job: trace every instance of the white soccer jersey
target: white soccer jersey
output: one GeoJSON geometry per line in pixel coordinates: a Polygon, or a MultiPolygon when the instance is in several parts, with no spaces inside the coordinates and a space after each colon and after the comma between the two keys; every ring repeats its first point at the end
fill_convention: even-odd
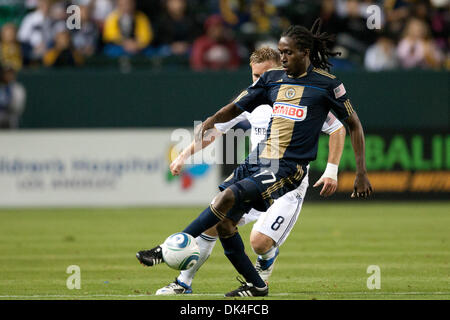
{"type": "Polygon", "coordinates": [[[262,105],[258,107],[251,113],[245,111],[235,118],[225,123],[219,123],[215,124],[216,129],[222,133],[225,133],[233,127],[238,123],[245,120],[249,121],[251,125],[251,137],[250,135],[252,149],[256,148],[259,142],[260,142],[265,138],[270,120],[272,109],[269,105],[262,105]]]}

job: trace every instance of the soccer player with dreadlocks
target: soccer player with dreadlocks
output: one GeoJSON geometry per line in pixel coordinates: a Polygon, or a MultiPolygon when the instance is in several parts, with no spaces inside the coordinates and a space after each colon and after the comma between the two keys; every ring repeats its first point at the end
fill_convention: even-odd
{"type": "MultiPolygon", "coordinates": [[[[242,296],[268,296],[268,286],[263,280],[244,251],[244,245],[236,227],[243,215],[248,213],[251,208],[265,212],[275,200],[298,187],[307,173],[307,165],[316,158],[319,136],[323,124],[330,109],[338,119],[347,123],[356,160],[356,175],[352,197],[366,198],[372,191],[365,167],[365,145],[363,129],[358,117],[351,104],[343,84],[333,75],[328,72],[330,65],[328,58],[339,54],[329,51],[328,46],[333,39],[330,35],[320,32],[321,23],[318,18],[310,30],[302,26],[292,26],[282,34],[278,44],[283,68],[266,72],[232,102],[228,104],[206,120],[197,132],[197,140],[201,140],[218,123],[226,123],[245,111],[252,112],[258,105],[267,104],[272,106],[272,115],[266,137],[240,166],[235,169],[233,176],[223,182],[219,187],[221,191],[204,211],[189,225],[182,231],[195,237],[215,225],[226,256],[245,280],[239,288],[226,294],[227,297],[242,296]]],[[[137,259],[148,267],[163,262],[161,246],[152,249],[138,252],[137,259]]]]}
{"type": "MultiPolygon", "coordinates": [[[[258,255],[255,266],[261,278],[267,283],[273,271],[276,260],[279,254],[279,249],[287,239],[299,218],[309,184],[308,172],[306,172],[301,184],[295,190],[291,191],[274,201],[273,205],[265,212],[252,209],[242,217],[237,227],[241,227],[255,221],[250,236],[251,249],[258,255]]],[[[217,130],[211,132],[211,140],[204,139],[198,143],[193,142],[183,150],[171,164],[170,169],[173,175],[180,174],[186,160],[195,153],[206,147],[243,120],[248,120],[251,126],[251,133],[250,138],[252,151],[266,136],[267,129],[272,115],[272,106],[266,104],[256,107],[251,113],[245,112],[228,122],[214,125],[217,130]]],[[[330,111],[322,127],[322,132],[329,135],[329,147],[328,162],[324,173],[314,186],[324,185],[319,195],[326,197],[332,195],[337,189],[337,178],[338,167],[344,146],[346,133],[342,124],[330,111]]],[[[179,276],[172,282],[156,291],[155,295],[170,295],[189,294],[193,293],[192,283],[196,274],[209,257],[218,239],[218,234],[214,226],[195,239],[200,249],[200,255],[198,261],[192,268],[180,272],[179,276]]],[[[265,46],[254,51],[250,57],[250,64],[253,83],[268,70],[281,67],[281,61],[279,51],[265,46]]]]}

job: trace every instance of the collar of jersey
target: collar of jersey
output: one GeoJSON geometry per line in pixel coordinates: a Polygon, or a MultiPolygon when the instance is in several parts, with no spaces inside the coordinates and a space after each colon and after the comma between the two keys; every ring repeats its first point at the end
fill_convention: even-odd
{"type": "Polygon", "coordinates": [[[306,71],[302,74],[297,77],[292,77],[288,75],[287,74],[288,78],[296,79],[307,76],[310,71],[311,73],[311,71],[313,68],[313,66],[311,62],[310,64],[306,71]]]}

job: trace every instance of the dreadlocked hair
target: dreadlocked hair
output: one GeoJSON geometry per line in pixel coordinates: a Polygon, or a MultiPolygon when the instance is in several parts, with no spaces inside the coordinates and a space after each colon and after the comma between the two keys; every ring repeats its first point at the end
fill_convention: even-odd
{"type": "Polygon", "coordinates": [[[282,37],[289,37],[293,39],[300,50],[309,49],[310,51],[309,57],[311,62],[314,67],[329,71],[329,70],[332,65],[327,59],[331,56],[336,56],[342,54],[339,52],[332,52],[328,47],[334,40],[334,35],[330,35],[325,32],[321,33],[320,30],[322,25],[322,21],[319,17],[314,23],[310,30],[302,26],[294,25],[289,27],[282,35],[282,37]]]}

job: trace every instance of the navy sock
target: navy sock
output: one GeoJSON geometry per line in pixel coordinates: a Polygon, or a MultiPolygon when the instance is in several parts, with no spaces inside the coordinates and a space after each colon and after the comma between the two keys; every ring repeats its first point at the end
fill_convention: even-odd
{"type": "Polygon", "coordinates": [[[209,206],[190,224],[182,231],[191,235],[195,238],[199,236],[200,234],[213,226],[219,222],[220,220],[212,211],[210,206],[209,206]]]}
{"type": "Polygon", "coordinates": [[[258,288],[262,288],[266,286],[266,283],[262,280],[249,258],[245,253],[244,248],[244,244],[238,232],[232,236],[228,238],[220,238],[225,254],[230,261],[238,272],[244,277],[247,282],[251,283],[258,288]]]}

